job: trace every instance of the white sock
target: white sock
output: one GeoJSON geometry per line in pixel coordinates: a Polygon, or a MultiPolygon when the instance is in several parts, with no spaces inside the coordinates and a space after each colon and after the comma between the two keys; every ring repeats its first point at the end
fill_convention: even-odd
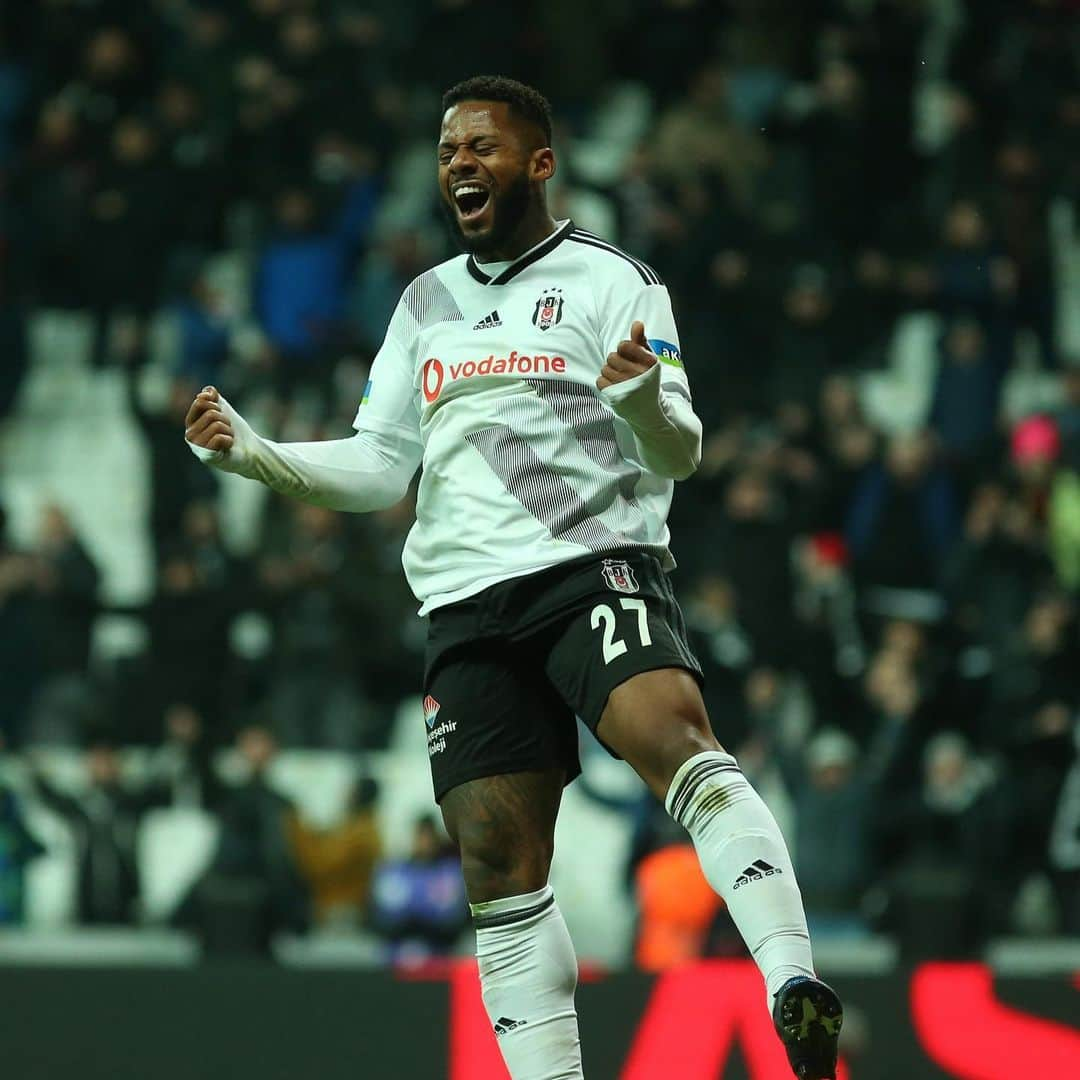
{"type": "Polygon", "coordinates": [[[476,927],[477,953],[483,1001],[497,1037],[501,1053],[513,1080],[583,1080],[574,992],[577,984],[577,964],[572,941],[549,885],[535,892],[470,906],[476,927]]]}
{"type": "Polygon", "coordinates": [[[809,936],[801,896],[786,845],[773,815],[743,775],[732,755],[712,750],[691,757],[676,772],[666,798],[666,809],[692,836],[705,877],[724,900],[732,918],[765,979],[769,1002],[786,981],[795,976],[814,976],[809,936]]]}

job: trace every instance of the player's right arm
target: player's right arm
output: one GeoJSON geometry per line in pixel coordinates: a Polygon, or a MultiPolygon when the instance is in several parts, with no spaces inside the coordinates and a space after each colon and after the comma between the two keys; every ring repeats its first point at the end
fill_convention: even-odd
{"type": "Polygon", "coordinates": [[[185,420],[185,438],[193,453],[210,466],[260,481],[273,490],[312,504],[352,512],[373,511],[391,506],[403,497],[422,457],[419,418],[412,379],[410,355],[401,335],[404,322],[396,313],[373,365],[368,389],[354,424],[358,432],[351,438],[318,442],[278,443],[257,434],[215,387],[205,387],[195,398],[185,420]]]}

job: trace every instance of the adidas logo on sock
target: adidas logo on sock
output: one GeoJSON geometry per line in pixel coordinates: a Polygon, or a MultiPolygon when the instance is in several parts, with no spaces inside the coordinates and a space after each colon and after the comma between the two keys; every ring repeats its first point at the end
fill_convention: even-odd
{"type": "Polygon", "coordinates": [[[481,330],[501,326],[502,324],[498,311],[494,310],[475,324],[472,330],[481,330]]]}
{"type": "Polygon", "coordinates": [[[744,885],[784,872],[781,869],[773,867],[765,861],[759,859],[745,869],[734,882],[733,889],[737,890],[744,885]]]}
{"type": "Polygon", "coordinates": [[[503,1035],[515,1029],[525,1025],[528,1022],[524,1020],[513,1020],[505,1017],[501,1017],[494,1023],[494,1031],[497,1036],[503,1035]]]}

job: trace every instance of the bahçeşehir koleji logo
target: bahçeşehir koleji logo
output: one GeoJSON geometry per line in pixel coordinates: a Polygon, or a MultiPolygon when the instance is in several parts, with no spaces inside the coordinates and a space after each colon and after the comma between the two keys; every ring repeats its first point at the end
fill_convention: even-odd
{"type": "Polygon", "coordinates": [[[441,707],[440,703],[429,694],[423,700],[423,710],[425,721],[429,729],[433,727],[441,707]]]}

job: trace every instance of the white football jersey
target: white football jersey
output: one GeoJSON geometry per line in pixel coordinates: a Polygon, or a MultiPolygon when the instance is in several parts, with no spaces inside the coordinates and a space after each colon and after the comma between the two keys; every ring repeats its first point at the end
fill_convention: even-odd
{"type": "Polygon", "coordinates": [[[604,401],[595,384],[608,354],[630,335],[631,322],[642,320],[650,346],[662,362],[661,392],[691,399],[668,293],[653,270],[611,244],[565,221],[544,241],[509,264],[482,266],[471,256],[459,255],[418,276],[403,293],[375,361],[353,427],[392,435],[413,450],[422,467],[415,522],[405,546],[403,566],[423,614],[503,581],[589,554],[624,548],[648,550],[672,567],[667,519],[674,484],[641,465],[630,426],[604,401]]]}

